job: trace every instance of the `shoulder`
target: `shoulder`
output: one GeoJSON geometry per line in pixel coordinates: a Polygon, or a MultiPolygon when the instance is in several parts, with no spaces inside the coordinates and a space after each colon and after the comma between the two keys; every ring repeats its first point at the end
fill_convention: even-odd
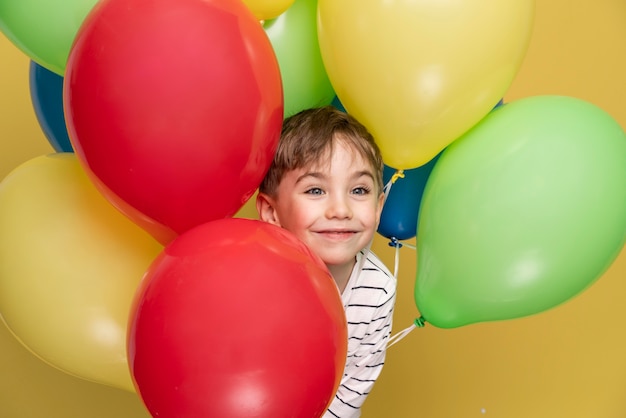
{"type": "MultiPolygon", "coordinates": [[[[376,345],[388,338],[391,331],[392,321],[396,295],[396,279],[379,259],[372,253],[364,252],[359,258],[359,265],[360,269],[356,271],[357,276],[344,300],[344,305],[348,327],[349,342],[348,353],[355,353],[360,350],[371,354],[372,345],[376,345]]],[[[384,353],[383,349],[378,353],[384,353]]]]}
{"type": "Polygon", "coordinates": [[[371,251],[367,251],[364,255],[367,257],[363,265],[360,274],[363,283],[381,287],[387,291],[395,291],[397,284],[397,280],[382,261],[371,251]]]}
{"type": "Polygon", "coordinates": [[[351,292],[347,306],[360,307],[381,308],[385,305],[392,304],[395,298],[397,281],[393,275],[374,253],[370,252],[364,252],[362,256],[366,257],[362,265],[355,282],[352,283],[351,292]]]}

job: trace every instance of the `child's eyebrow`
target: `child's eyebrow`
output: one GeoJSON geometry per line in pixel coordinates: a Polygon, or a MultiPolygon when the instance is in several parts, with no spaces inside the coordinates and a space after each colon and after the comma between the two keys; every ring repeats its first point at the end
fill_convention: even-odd
{"type": "MultiPolygon", "coordinates": [[[[308,178],[312,178],[320,180],[326,179],[327,177],[323,172],[311,171],[303,174],[296,179],[296,184],[297,184],[304,180],[308,178]]],[[[371,171],[367,170],[358,171],[351,174],[349,178],[354,181],[362,177],[368,177],[373,181],[375,180],[374,176],[371,171]]]]}
{"type": "Polygon", "coordinates": [[[327,177],[321,172],[310,171],[303,174],[297,178],[295,183],[297,184],[306,179],[310,177],[314,178],[315,179],[324,179],[327,177]]]}
{"type": "Polygon", "coordinates": [[[360,179],[358,178],[364,177],[362,176],[369,177],[372,181],[376,181],[372,172],[368,170],[362,170],[364,171],[360,171],[356,172],[351,176],[353,180],[360,179]]]}

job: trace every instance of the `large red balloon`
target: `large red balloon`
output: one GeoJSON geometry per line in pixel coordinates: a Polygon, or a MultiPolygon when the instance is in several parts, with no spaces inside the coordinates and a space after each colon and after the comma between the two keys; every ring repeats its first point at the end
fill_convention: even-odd
{"type": "Polygon", "coordinates": [[[222,417],[235,418],[318,417],[323,414],[339,385],[345,362],[347,346],[346,320],[339,292],[325,265],[289,232],[261,221],[233,218],[209,222],[180,235],[166,247],[149,268],[138,290],[130,316],[128,340],[128,359],[136,388],[148,410],[156,417],[222,417]]]}
{"type": "Polygon", "coordinates": [[[269,166],[279,137],[283,111],[283,96],[279,67],[270,42],[261,25],[242,2],[229,0],[102,0],[90,13],[79,30],[67,63],[64,88],[64,104],[69,134],[77,156],[98,187],[114,205],[163,243],[196,225],[233,215],[253,195],[269,166]]]}

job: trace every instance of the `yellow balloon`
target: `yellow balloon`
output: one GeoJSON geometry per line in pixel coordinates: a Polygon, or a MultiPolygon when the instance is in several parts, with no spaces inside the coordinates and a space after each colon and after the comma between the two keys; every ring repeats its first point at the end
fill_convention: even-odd
{"type": "Polygon", "coordinates": [[[267,20],[275,18],[286,11],[291,6],[295,0],[243,0],[243,3],[250,9],[257,19],[262,20],[267,20]]]}
{"type": "Polygon", "coordinates": [[[152,237],[112,207],[90,182],[72,153],[36,157],[17,167],[0,184],[0,311],[4,322],[22,344],[45,362],[71,375],[134,392],[126,355],[126,330],[129,311],[135,291],[146,269],[163,248],[152,237]]]}
{"type": "Polygon", "coordinates": [[[485,116],[500,100],[512,82],[522,62],[530,40],[534,15],[534,0],[507,0],[405,1],[371,0],[318,0],[318,33],[321,53],[329,77],[339,99],[346,110],[362,122],[376,138],[386,164],[397,169],[408,169],[418,167],[426,163],[485,116]]]}

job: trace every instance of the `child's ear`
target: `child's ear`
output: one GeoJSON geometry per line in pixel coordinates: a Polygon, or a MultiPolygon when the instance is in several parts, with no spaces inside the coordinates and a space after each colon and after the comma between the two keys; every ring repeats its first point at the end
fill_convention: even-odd
{"type": "Polygon", "coordinates": [[[260,221],[261,220],[281,227],[274,205],[274,200],[268,195],[264,193],[258,192],[256,200],[256,206],[260,221]]]}
{"type": "Polygon", "coordinates": [[[377,222],[377,227],[380,222],[380,220],[383,208],[385,201],[385,196],[384,192],[381,192],[378,199],[377,212],[377,218],[376,216],[377,222]]]}

